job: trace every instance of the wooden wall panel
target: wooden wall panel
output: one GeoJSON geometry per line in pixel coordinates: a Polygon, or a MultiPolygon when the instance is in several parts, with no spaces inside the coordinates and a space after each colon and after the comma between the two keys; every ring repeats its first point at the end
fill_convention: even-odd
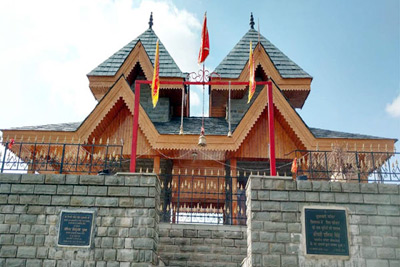
{"type": "MultiPolygon", "coordinates": [[[[121,101],[123,103],[116,105],[120,108],[117,111],[111,112],[107,115],[93,132],[89,140],[90,141],[95,137],[95,143],[99,143],[101,137],[103,145],[109,138],[109,142],[112,144],[116,143],[119,144],[123,143],[123,155],[130,155],[131,153],[132,137],[133,119],[132,115],[125,104],[121,101]]],[[[138,147],[137,151],[138,155],[142,156],[151,155],[155,154],[151,148],[149,143],[141,130],[139,130],[138,139],[138,147]]]]}
{"type": "MultiPolygon", "coordinates": [[[[242,144],[237,151],[231,154],[231,157],[236,158],[246,159],[269,158],[268,147],[269,140],[268,131],[268,126],[267,113],[265,109],[262,114],[242,144]]],[[[292,158],[292,155],[284,155],[292,151],[301,148],[296,146],[297,141],[297,137],[294,136],[287,131],[285,129],[276,115],[275,120],[275,131],[276,157],[277,159],[292,158]]]]}

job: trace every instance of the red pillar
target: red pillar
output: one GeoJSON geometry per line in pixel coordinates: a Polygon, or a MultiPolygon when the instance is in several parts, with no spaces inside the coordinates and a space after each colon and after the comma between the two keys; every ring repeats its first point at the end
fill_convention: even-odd
{"type": "Polygon", "coordinates": [[[268,82],[267,86],[268,108],[268,115],[269,129],[268,127],[269,133],[269,139],[270,159],[270,175],[272,176],[276,176],[276,168],[275,147],[275,141],[274,120],[274,108],[273,104],[272,87],[272,82],[268,82]]]}
{"type": "Polygon", "coordinates": [[[139,114],[140,94],[140,87],[141,83],[137,81],[135,83],[135,99],[134,108],[133,125],[132,142],[131,151],[130,168],[130,172],[135,172],[136,168],[136,163],[137,147],[138,127],[139,114]]]}

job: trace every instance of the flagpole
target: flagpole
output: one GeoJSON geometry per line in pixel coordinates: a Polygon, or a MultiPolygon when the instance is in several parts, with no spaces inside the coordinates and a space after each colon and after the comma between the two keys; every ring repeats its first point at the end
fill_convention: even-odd
{"type": "Polygon", "coordinates": [[[231,126],[231,81],[229,81],[228,96],[229,94],[228,99],[228,132],[227,136],[230,137],[232,137],[231,126]]]}

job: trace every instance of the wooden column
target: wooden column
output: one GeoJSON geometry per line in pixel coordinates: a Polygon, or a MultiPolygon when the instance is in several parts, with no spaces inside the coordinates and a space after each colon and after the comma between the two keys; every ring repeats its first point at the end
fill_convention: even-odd
{"type": "Polygon", "coordinates": [[[153,169],[155,174],[160,174],[160,156],[155,156],[153,162],[153,169]]]}
{"type": "Polygon", "coordinates": [[[238,202],[237,191],[237,184],[238,180],[237,173],[237,159],[231,159],[230,161],[232,177],[232,186],[231,190],[232,194],[231,213],[232,219],[232,224],[236,225],[237,223],[238,225],[237,214],[237,206],[238,202]]]}
{"type": "Polygon", "coordinates": [[[275,148],[275,140],[274,119],[274,111],[273,98],[272,94],[273,94],[272,90],[273,90],[272,86],[272,82],[268,82],[267,87],[268,114],[268,118],[269,126],[268,131],[269,129],[269,143],[270,171],[270,175],[272,176],[276,176],[276,167],[275,148]]]}
{"type": "Polygon", "coordinates": [[[141,84],[138,80],[135,83],[135,95],[134,104],[135,102],[134,109],[133,123],[132,142],[131,151],[130,168],[130,172],[135,172],[136,168],[136,162],[137,148],[138,128],[139,113],[140,95],[140,88],[141,84]]]}

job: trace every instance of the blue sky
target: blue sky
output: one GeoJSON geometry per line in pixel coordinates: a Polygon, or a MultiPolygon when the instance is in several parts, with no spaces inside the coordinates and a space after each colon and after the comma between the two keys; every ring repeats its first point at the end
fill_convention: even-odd
{"type": "MultiPolygon", "coordinates": [[[[69,1],[11,1],[0,4],[0,34],[7,42],[0,42],[0,78],[3,82],[0,90],[4,100],[1,106],[0,128],[40,124],[82,121],[94,107],[95,102],[89,90],[86,74],[117,50],[146,30],[150,11],[154,12],[154,30],[183,71],[196,71],[199,67],[196,62],[200,40],[202,16],[207,11],[211,50],[205,65],[213,70],[248,30],[250,11],[254,14],[257,29],[259,20],[261,33],[290,58],[314,77],[310,94],[302,110],[298,110],[304,121],[312,127],[400,139],[400,6],[397,0],[372,1],[346,0],[319,1],[311,0],[296,1],[292,0],[248,1],[131,1],[127,0],[69,1]]],[[[197,105],[194,109],[199,109],[201,92],[196,93],[192,102],[197,105]]]]}

